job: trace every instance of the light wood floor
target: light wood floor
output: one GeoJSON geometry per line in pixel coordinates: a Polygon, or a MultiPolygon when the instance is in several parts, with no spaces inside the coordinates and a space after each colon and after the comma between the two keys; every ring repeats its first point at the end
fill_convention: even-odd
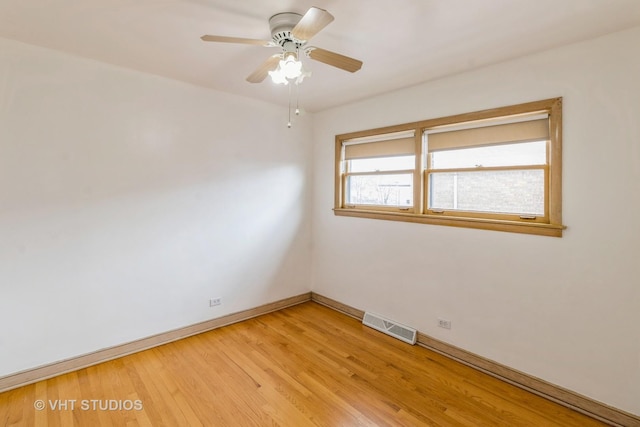
{"type": "Polygon", "coordinates": [[[0,426],[200,426],[371,426],[564,426],[599,426],[603,424],[419,347],[406,344],[365,327],[358,321],[315,303],[310,302],[230,326],[0,394],[0,426]],[[37,400],[42,400],[47,408],[36,411],[37,400]],[[50,408],[59,401],[66,402],[66,408],[50,408]],[[123,410],[99,409],[104,408],[123,405],[123,410]],[[129,408],[138,404],[142,409],[129,408]]]}

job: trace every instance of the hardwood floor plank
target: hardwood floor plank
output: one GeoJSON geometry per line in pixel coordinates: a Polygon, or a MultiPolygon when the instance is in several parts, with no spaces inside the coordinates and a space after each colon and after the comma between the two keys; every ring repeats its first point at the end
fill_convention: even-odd
{"type": "Polygon", "coordinates": [[[590,427],[604,424],[421,347],[411,346],[364,326],[357,320],[316,303],[309,302],[251,319],[0,394],[0,426],[84,426],[88,425],[167,426],[440,426],[446,427],[507,426],[590,427]],[[112,402],[141,402],[141,408],[106,408],[112,402]],[[52,408],[53,403],[76,401],[74,410],[67,406],[52,408]],[[100,402],[97,408],[81,408],[83,401],[100,402]],[[38,398],[45,402],[46,409],[36,410],[33,404],[38,398]]]}
{"type": "MultiPolygon", "coordinates": [[[[341,342],[346,341],[354,344],[342,361],[354,374],[353,379],[357,382],[362,379],[368,387],[367,393],[372,394],[374,390],[379,401],[384,401],[387,395],[399,395],[406,394],[406,389],[420,392],[422,396],[418,401],[412,401],[411,396],[419,396],[414,393],[407,395],[404,402],[408,405],[404,409],[405,413],[424,417],[432,422],[438,421],[444,425],[458,425],[455,421],[444,415],[446,407],[442,403],[442,399],[446,398],[441,387],[433,386],[429,391],[422,386],[417,386],[404,378],[405,376],[397,366],[380,357],[381,353],[387,357],[393,357],[392,353],[386,353],[384,347],[373,346],[365,341],[360,340],[355,334],[348,337],[344,337],[345,330],[334,330],[339,333],[334,342],[341,342]],[[411,404],[420,404],[424,406],[425,402],[430,407],[429,416],[411,410],[411,404]],[[438,396],[437,398],[427,397],[425,400],[424,396],[438,396]]],[[[394,346],[398,344],[400,349],[409,348],[415,348],[376,332],[377,338],[383,341],[388,339],[393,340],[388,343],[394,346]]],[[[416,361],[407,358],[394,361],[399,365],[405,365],[416,361]]],[[[370,330],[363,330],[361,324],[356,321],[352,321],[355,329],[368,334],[370,330]]],[[[467,404],[466,410],[468,413],[472,409],[467,404]]],[[[327,352],[320,348],[320,353],[327,352]]],[[[395,356],[399,356],[396,351],[395,356]]]]}

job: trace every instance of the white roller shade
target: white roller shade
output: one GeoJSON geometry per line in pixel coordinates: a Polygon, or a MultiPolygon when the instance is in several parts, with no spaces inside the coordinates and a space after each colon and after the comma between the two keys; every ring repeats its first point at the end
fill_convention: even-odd
{"type": "Polygon", "coordinates": [[[469,147],[511,143],[538,141],[550,139],[549,122],[548,117],[543,119],[529,120],[490,126],[472,127],[448,131],[437,131],[433,133],[427,131],[428,151],[435,151],[469,147]]]}
{"type": "Polygon", "coordinates": [[[345,150],[345,160],[381,157],[387,157],[409,155],[415,155],[415,145],[414,130],[407,132],[399,132],[388,134],[377,135],[349,140],[343,142],[345,150]]]}

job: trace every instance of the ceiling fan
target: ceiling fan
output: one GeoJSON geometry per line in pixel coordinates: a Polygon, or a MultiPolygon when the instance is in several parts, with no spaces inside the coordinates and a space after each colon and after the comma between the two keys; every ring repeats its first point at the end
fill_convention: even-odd
{"type": "Polygon", "coordinates": [[[335,19],[327,10],[311,7],[303,16],[297,13],[287,12],[274,15],[268,20],[271,32],[271,40],[264,40],[214,35],[202,35],[201,40],[208,42],[218,42],[257,45],[268,47],[280,47],[283,51],[270,57],[245,79],[249,82],[254,83],[262,82],[269,74],[275,83],[281,83],[286,84],[290,82],[300,83],[304,77],[310,74],[302,69],[300,58],[301,53],[310,59],[324,63],[352,73],[358,71],[362,65],[362,61],[320,48],[306,45],[309,40],[335,19]]]}

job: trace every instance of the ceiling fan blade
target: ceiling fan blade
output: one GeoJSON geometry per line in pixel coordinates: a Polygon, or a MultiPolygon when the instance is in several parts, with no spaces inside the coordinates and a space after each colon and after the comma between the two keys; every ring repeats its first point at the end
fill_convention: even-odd
{"type": "Polygon", "coordinates": [[[299,40],[307,41],[334,20],[334,18],[328,11],[315,7],[311,7],[305,14],[298,23],[291,31],[292,36],[299,40]]]}
{"type": "Polygon", "coordinates": [[[263,81],[267,76],[269,71],[273,71],[277,66],[281,58],[281,55],[277,54],[270,57],[262,64],[251,74],[245,79],[251,83],[259,83],[263,81]]]}
{"type": "Polygon", "coordinates": [[[310,58],[317,61],[333,66],[352,73],[358,71],[363,65],[362,61],[320,48],[313,47],[309,47],[304,50],[310,58]]]}
{"type": "Polygon", "coordinates": [[[231,43],[246,44],[257,45],[269,47],[274,45],[272,41],[263,40],[246,38],[234,37],[221,36],[213,35],[204,35],[200,37],[203,41],[210,42],[218,42],[231,43]]]}

